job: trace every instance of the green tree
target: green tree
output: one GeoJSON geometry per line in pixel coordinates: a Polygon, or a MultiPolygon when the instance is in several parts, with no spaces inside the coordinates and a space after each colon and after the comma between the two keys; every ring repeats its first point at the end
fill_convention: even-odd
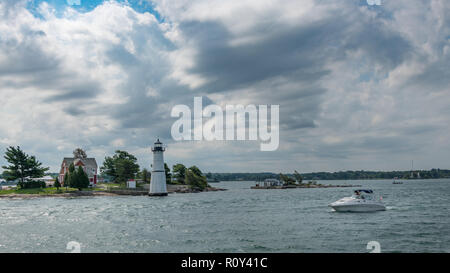
{"type": "Polygon", "coordinates": [[[177,182],[181,184],[185,184],[186,167],[182,164],[179,163],[173,166],[173,176],[177,181],[177,182]]]}
{"type": "MultiPolygon", "coordinates": [[[[80,176],[78,170],[74,168],[74,171],[70,173],[70,187],[73,188],[78,188],[79,183],[80,179],[80,176]]],[[[80,165],[79,167],[81,167],[80,165]]]]}
{"type": "Polygon", "coordinates": [[[39,162],[34,156],[30,156],[25,153],[21,150],[19,146],[15,147],[10,146],[6,151],[4,157],[10,165],[1,167],[6,170],[2,173],[8,181],[19,179],[23,184],[26,177],[34,178],[38,178],[44,176],[45,172],[49,170],[49,168],[42,167],[42,163],[39,162]]]}
{"type": "Polygon", "coordinates": [[[170,184],[172,183],[172,175],[170,171],[171,171],[167,164],[165,162],[164,165],[166,179],[166,182],[170,184]]]}
{"type": "Polygon", "coordinates": [[[57,176],[56,179],[54,183],[54,187],[58,188],[57,189],[58,192],[61,186],[61,182],[60,184],[59,179],[57,176]]]}
{"type": "Polygon", "coordinates": [[[80,165],[78,169],[79,180],[79,184],[77,188],[80,190],[83,188],[88,188],[90,186],[90,182],[89,178],[87,174],[82,168],[80,165]]]}
{"type": "Polygon", "coordinates": [[[68,188],[70,184],[69,179],[69,175],[67,171],[64,176],[63,184],[66,188],[66,189],[68,188]]]}
{"type": "Polygon", "coordinates": [[[280,176],[280,180],[284,182],[285,185],[291,185],[295,184],[295,180],[292,178],[288,176],[281,173],[278,175],[280,176]]]}
{"type": "Polygon", "coordinates": [[[190,167],[189,166],[189,170],[193,172],[195,175],[199,176],[203,176],[203,174],[201,170],[196,166],[195,165],[190,167]]]}
{"type": "Polygon", "coordinates": [[[203,190],[207,187],[209,186],[207,182],[206,178],[202,173],[198,167],[194,166],[192,166],[186,170],[185,176],[185,180],[186,184],[195,189],[199,190],[203,190]]]}
{"type": "Polygon", "coordinates": [[[301,175],[295,170],[294,172],[294,176],[298,184],[302,184],[303,179],[301,175]]]}
{"type": "Polygon", "coordinates": [[[73,174],[71,178],[71,187],[76,188],[80,191],[84,188],[87,188],[89,185],[90,184],[88,176],[81,166],[78,167],[78,168],[73,174]]]}
{"type": "Polygon", "coordinates": [[[116,178],[116,169],[115,158],[113,157],[105,157],[105,159],[103,163],[103,165],[100,169],[102,175],[112,177],[114,181],[116,178]]]}
{"type": "Polygon", "coordinates": [[[86,159],[87,158],[87,154],[86,153],[83,149],[79,148],[78,148],[73,151],[74,158],[86,159]]]}
{"type": "Polygon", "coordinates": [[[100,170],[104,174],[109,176],[113,178],[116,183],[126,183],[126,181],[130,179],[134,179],[139,171],[139,165],[135,162],[137,162],[137,158],[125,151],[117,150],[112,157],[106,157],[104,161],[103,165],[100,170]]]}
{"type": "Polygon", "coordinates": [[[38,161],[35,157],[36,156],[30,156],[28,159],[28,163],[29,167],[28,176],[32,178],[36,178],[43,177],[45,174],[49,169],[48,167],[42,167],[42,163],[38,161]]]}
{"type": "Polygon", "coordinates": [[[76,177],[75,167],[73,163],[72,162],[69,166],[68,178],[68,182],[67,186],[69,187],[73,187],[72,184],[75,183],[76,183],[77,175],[76,177]]]}

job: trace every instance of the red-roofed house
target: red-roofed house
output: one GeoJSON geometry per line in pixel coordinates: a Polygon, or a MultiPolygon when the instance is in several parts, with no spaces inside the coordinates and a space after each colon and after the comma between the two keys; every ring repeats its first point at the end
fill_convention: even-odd
{"type": "Polygon", "coordinates": [[[97,183],[97,169],[98,167],[95,158],[87,158],[77,157],[71,158],[65,157],[67,158],[64,158],[62,163],[59,175],[59,181],[60,181],[62,185],[64,182],[64,178],[65,174],[69,172],[69,166],[73,163],[76,170],[80,166],[81,166],[89,178],[91,186],[96,185],[97,183]]]}

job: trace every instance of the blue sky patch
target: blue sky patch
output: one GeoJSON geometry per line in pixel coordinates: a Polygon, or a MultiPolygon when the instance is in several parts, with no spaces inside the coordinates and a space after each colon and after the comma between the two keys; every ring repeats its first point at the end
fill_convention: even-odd
{"type": "MultiPolygon", "coordinates": [[[[46,2],[56,10],[56,15],[61,17],[65,9],[69,6],[80,12],[89,12],[105,2],[105,0],[29,0],[27,7],[37,18],[42,18],[42,16],[39,12],[39,5],[44,2],[46,2]]],[[[159,22],[162,22],[163,20],[162,16],[155,10],[155,5],[149,1],[141,0],[116,0],[116,2],[121,3],[128,5],[133,8],[136,12],[143,13],[148,12],[154,15],[159,22]]]]}

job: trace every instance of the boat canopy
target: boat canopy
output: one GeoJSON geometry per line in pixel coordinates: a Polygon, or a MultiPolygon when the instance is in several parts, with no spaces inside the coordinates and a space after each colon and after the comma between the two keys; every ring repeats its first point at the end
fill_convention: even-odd
{"type": "Polygon", "coordinates": [[[353,192],[358,193],[356,192],[360,193],[361,192],[371,194],[373,193],[373,191],[369,189],[358,189],[360,190],[356,190],[353,192]]]}

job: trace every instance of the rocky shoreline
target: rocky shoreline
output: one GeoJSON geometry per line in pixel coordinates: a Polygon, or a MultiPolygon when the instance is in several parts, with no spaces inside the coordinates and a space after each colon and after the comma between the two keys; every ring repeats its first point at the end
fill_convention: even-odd
{"type": "Polygon", "coordinates": [[[0,195],[0,199],[28,199],[33,198],[50,197],[71,198],[75,197],[94,196],[115,196],[116,194],[111,193],[103,191],[76,191],[68,193],[44,194],[19,194],[15,193],[7,194],[0,195]]]}
{"type": "MultiPolygon", "coordinates": [[[[120,189],[115,190],[93,191],[76,191],[68,193],[46,194],[19,194],[15,193],[0,195],[0,199],[26,199],[46,197],[53,197],[68,198],[83,197],[106,196],[121,196],[125,195],[132,196],[141,196],[148,195],[148,190],[140,190],[120,189]]],[[[210,187],[207,188],[202,191],[190,188],[183,185],[168,185],[168,194],[179,193],[193,193],[206,192],[221,191],[225,191],[225,189],[210,187]],[[171,186],[180,186],[178,187],[169,187],[171,186]]]]}

